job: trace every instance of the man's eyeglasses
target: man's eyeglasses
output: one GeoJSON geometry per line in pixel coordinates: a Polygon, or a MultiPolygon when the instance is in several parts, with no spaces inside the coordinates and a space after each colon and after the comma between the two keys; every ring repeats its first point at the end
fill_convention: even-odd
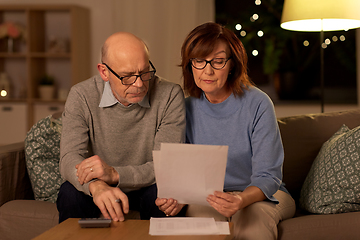
{"type": "Polygon", "coordinates": [[[156,72],[156,70],[151,61],[149,61],[150,65],[153,70],[137,75],[132,75],[121,77],[114,71],[105,63],[101,63],[103,64],[121,81],[123,85],[130,85],[134,84],[137,80],[138,76],[144,82],[153,79],[154,76],[156,72]]]}
{"type": "Polygon", "coordinates": [[[208,61],[204,59],[198,58],[194,58],[190,59],[191,65],[195,68],[199,70],[201,70],[205,68],[208,63],[214,68],[214,69],[219,70],[225,67],[226,63],[231,59],[231,57],[229,58],[215,58],[211,60],[208,61]]]}

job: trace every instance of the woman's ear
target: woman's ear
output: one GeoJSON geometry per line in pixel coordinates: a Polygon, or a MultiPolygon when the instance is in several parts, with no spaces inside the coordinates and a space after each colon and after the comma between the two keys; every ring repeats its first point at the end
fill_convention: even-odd
{"type": "Polygon", "coordinates": [[[232,72],[233,69],[235,64],[233,58],[232,58],[230,62],[230,67],[229,72],[232,72]]]}
{"type": "Polygon", "coordinates": [[[98,71],[101,77],[104,81],[109,81],[109,72],[104,64],[100,64],[100,62],[97,66],[98,71]]]}
{"type": "Polygon", "coordinates": [[[233,74],[235,70],[234,67],[235,69],[235,61],[234,63],[233,59],[231,59],[229,71],[229,75],[233,74]]]}

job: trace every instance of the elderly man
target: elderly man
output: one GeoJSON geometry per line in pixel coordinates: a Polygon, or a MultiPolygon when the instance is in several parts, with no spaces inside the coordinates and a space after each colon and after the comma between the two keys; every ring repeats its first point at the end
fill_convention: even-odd
{"type": "Polygon", "coordinates": [[[185,129],[185,112],[183,91],[180,86],[162,79],[155,75],[155,68],[149,59],[149,52],[143,41],[130,33],[120,32],[112,35],[107,39],[102,48],[102,62],[96,66],[100,74],[76,85],[71,89],[65,105],[61,143],[60,173],[67,181],[61,186],[58,197],[57,205],[59,212],[59,223],[71,217],[82,218],[92,218],[97,217],[102,213],[105,218],[110,218],[116,221],[123,221],[129,209],[138,210],[142,219],[165,216],[155,205],[156,189],[152,157],[152,150],[159,149],[161,142],[171,142],[178,143],[183,142],[185,129]]]}

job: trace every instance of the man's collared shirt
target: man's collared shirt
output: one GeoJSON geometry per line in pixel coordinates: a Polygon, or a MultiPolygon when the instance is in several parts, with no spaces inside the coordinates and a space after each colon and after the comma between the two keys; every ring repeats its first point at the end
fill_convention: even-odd
{"type": "MultiPolygon", "coordinates": [[[[117,100],[112,91],[111,88],[109,81],[106,81],[104,87],[103,94],[100,102],[99,107],[109,107],[114,105],[117,103],[118,103],[124,106],[124,105],[117,100]]],[[[141,107],[150,108],[148,93],[147,93],[142,100],[138,103],[141,107]]],[[[134,104],[131,104],[126,107],[129,107],[134,104]]]]}

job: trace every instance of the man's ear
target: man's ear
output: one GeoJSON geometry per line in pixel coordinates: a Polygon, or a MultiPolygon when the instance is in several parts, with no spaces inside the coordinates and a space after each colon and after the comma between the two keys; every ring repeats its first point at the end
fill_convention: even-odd
{"type": "Polygon", "coordinates": [[[104,64],[100,64],[100,62],[97,66],[98,71],[101,77],[104,81],[109,81],[109,72],[104,64]]]}

